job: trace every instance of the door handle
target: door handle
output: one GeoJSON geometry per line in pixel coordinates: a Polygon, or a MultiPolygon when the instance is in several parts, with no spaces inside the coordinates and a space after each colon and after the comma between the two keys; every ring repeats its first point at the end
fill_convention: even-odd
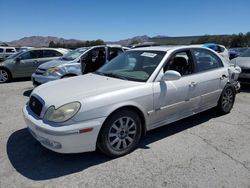
{"type": "Polygon", "coordinates": [[[223,74],[220,78],[222,80],[226,78],[227,78],[227,76],[223,74]]]}
{"type": "Polygon", "coordinates": [[[193,83],[192,81],[189,85],[190,87],[194,87],[197,86],[198,83],[193,81],[193,83]]]}

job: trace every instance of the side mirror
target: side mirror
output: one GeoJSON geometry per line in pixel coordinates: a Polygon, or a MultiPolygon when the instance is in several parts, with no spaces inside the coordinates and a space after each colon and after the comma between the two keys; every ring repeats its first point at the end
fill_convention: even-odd
{"type": "Polygon", "coordinates": [[[178,72],[173,70],[170,70],[166,71],[162,78],[163,81],[170,81],[179,80],[181,78],[181,74],[178,72]]]}
{"type": "Polygon", "coordinates": [[[16,62],[20,62],[21,60],[21,58],[19,57],[15,59],[16,62]]]}

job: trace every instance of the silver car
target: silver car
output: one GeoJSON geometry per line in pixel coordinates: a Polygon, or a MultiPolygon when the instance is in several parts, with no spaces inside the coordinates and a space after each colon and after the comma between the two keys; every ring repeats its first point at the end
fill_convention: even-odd
{"type": "Polygon", "coordinates": [[[79,48],[70,52],[59,59],[48,62],[38,67],[35,73],[32,74],[32,79],[34,87],[35,86],[51,81],[69,77],[76,76],[87,73],[96,71],[99,68],[104,64],[125,51],[122,46],[114,45],[101,45],[103,46],[98,46],[79,48]]]}
{"type": "Polygon", "coordinates": [[[136,146],[142,136],[148,131],[198,113],[214,107],[222,114],[229,113],[233,107],[236,94],[235,88],[232,84],[237,77],[239,72],[217,53],[207,48],[188,46],[184,47],[156,47],[140,48],[126,51],[103,66],[96,72],[44,84],[34,89],[31,95],[29,103],[23,108],[24,117],[30,132],[42,145],[51,150],[61,153],[72,153],[94,151],[97,147],[106,154],[110,156],[120,156],[131,152],[136,146]]]}
{"type": "Polygon", "coordinates": [[[0,83],[5,83],[10,81],[14,78],[30,77],[35,70],[36,70],[38,66],[48,61],[59,58],[69,51],[64,49],[42,48],[33,48],[25,51],[21,51],[8,57],[5,61],[0,63],[0,83]]]}

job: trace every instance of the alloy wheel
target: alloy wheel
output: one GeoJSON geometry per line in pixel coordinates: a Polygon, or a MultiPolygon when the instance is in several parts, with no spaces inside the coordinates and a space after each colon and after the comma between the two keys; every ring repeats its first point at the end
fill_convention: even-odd
{"type": "Polygon", "coordinates": [[[109,130],[108,137],[108,141],[110,145],[113,149],[117,151],[121,151],[127,149],[135,140],[137,129],[136,123],[132,118],[128,117],[122,117],[118,119],[117,119],[112,125],[109,130]]]}
{"type": "Polygon", "coordinates": [[[222,106],[225,111],[229,111],[231,108],[233,104],[234,96],[233,92],[229,87],[224,93],[222,97],[222,106]]]}
{"type": "Polygon", "coordinates": [[[9,77],[9,75],[7,71],[5,70],[0,70],[0,83],[3,83],[8,81],[9,77]]]}

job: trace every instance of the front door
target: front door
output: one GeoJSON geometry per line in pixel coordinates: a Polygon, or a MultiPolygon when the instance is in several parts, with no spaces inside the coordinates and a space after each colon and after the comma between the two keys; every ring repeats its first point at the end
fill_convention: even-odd
{"type": "Polygon", "coordinates": [[[191,115],[198,106],[200,102],[200,97],[198,89],[199,81],[199,76],[194,73],[194,68],[192,58],[190,51],[181,51],[174,54],[163,68],[162,71],[165,72],[168,70],[174,70],[180,73],[182,76],[179,80],[171,81],[161,81],[153,83],[154,101],[154,114],[152,118],[153,127],[157,127],[177,120],[187,116],[191,115]]]}
{"type": "Polygon", "coordinates": [[[28,51],[23,54],[18,58],[19,60],[20,61],[16,61],[15,66],[15,73],[16,77],[30,77],[33,72],[35,72],[36,68],[39,64],[39,58],[38,60],[39,54],[42,54],[42,50],[30,50],[32,51],[28,51]]]}

